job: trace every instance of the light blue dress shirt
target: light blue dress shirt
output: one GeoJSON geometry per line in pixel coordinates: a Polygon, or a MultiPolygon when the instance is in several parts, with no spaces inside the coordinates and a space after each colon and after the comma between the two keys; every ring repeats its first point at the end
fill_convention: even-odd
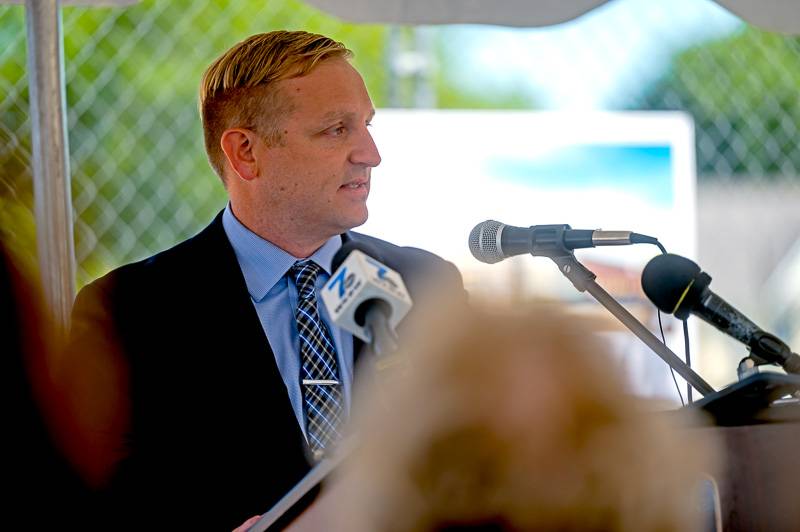
{"type": "MultiPolygon", "coordinates": [[[[298,292],[294,282],[286,273],[299,258],[295,257],[249,230],[234,216],[229,203],[224,210],[222,221],[225,232],[233,248],[244,277],[250,296],[274,355],[298,422],[305,436],[306,428],[300,380],[299,338],[295,317],[298,300],[298,292]]],[[[332,334],[337,353],[340,377],[343,387],[346,412],[349,412],[353,374],[353,336],[333,324],[321,299],[318,299],[318,312],[332,334]]],[[[322,268],[315,285],[318,293],[330,277],[333,257],[341,246],[341,237],[337,235],[331,238],[309,257],[322,268]]]]}

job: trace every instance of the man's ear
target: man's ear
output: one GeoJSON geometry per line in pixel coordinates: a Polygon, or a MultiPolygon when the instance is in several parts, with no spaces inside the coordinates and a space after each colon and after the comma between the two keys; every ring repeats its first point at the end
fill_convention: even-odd
{"type": "Polygon", "coordinates": [[[255,144],[258,140],[256,135],[252,130],[241,128],[232,128],[224,131],[221,136],[220,143],[222,149],[225,154],[229,164],[234,173],[242,179],[248,181],[258,177],[259,171],[256,155],[254,152],[255,144]]]}

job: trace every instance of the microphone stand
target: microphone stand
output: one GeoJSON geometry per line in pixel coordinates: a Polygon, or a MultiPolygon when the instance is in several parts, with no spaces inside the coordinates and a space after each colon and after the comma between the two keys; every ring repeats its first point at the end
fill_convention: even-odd
{"type": "Polygon", "coordinates": [[[314,466],[301,480],[268,511],[262,515],[258,521],[248,529],[248,532],[263,532],[275,530],[283,530],[309,506],[313,503],[317,496],[322,483],[355,449],[358,443],[356,436],[352,436],[342,441],[331,453],[326,453],[321,461],[314,466]]]}
{"type": "Polygon", "coordinates": [[[564,246],[562,238],[557,238],[546,245],[537,247],[531,255],[546,256],[555,262],[562,274],[568,278],[578,291],[590,294],[635,335],[651,349],[700,393],[704,396],[716,392],[712,387],[654,335],[599,285],[595,281],[596,275],[580,263],[575,257],[573,252],[564,246]]]}
{"type": "Polygon", "coordinates": [[[398,350],[398,341],[397,334],[393,329],[389,323],[388,314],[376,306],[366,313],[364,326],[370,335],[369,345],[373,355],[379,358],[387,357],[398,350]]]}

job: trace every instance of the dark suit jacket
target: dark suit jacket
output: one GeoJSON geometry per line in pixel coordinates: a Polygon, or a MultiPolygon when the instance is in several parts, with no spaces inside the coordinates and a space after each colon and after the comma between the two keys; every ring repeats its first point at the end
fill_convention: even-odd
{"type": "MultiPolygon", "coordinates": [[[[121,461],[114,465],[111,483],[99,493],[113,528],[161,528],[170,523],[183,529],[229,530],[253,515],[265,512],[309,470],[303,438],[269,344],[249,296],[241,270],[218,217],[196,236],[148,259],[119,268],[83,289],[76,300],[69,354],[79,363],[82,356],[102,354],[118,360],[128,402],[120,407],[126,420],[124,435],[100,434],[113,445],[121,445],[121,461]]],[[[400,247],[358,233],[348,233],[343,237],[366,241],[380,253],[385,263],[402,275],[413,300],[423,300],[429,281],[463,296],[461,276],[453,265],[424,250],[400,247]]]]}

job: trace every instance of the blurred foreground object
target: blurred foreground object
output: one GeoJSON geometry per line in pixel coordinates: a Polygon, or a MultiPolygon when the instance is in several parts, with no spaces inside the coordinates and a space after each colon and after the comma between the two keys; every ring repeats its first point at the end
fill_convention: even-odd
{"type": "Polygon", "coordinates": [[[418,342],[407,349],[408,363],[403,374],[381,373],[361,397],[354,427],[363,438],[363,447],[341,476],[341,529],[361,531],[426,531],[455,529],[517,530],[691,531],[700,529],[699,487],[703,472],[715,471],[713,444],[679,427],[676,419],[648,410],[647,403],[626,395],[622,377],[618,375],[604,346],[597,342],[582,321],[566,316],[559,306],[542,304],[518,310],[497,312],[440,309],[438,314],[420,322],[418,342]]]}
{"type": "Polygon", "coordinates": [[[19,524],[25,528],[41,529],[77,527],[83,529],[90,527],[89,490],[64,453],[60,429],[68,425],[63,418],[61,394],[56,382],[58,356],[60,349],[56,327],[43,311],[41,294],[33,273],[24,271],[0,241],[0,338],[2,342],[2,387],[4,391],[5,429],[7,443],[3,471],[6,501],[3,521],[7,527],[19,524]]]}

